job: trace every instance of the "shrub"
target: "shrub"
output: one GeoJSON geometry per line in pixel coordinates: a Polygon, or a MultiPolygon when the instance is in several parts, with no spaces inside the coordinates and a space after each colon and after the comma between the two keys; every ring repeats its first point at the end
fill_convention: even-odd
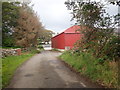
{"type": "Polygon", "coordinates": [[[43,49],[43,46],[42,45],[38,45],[39,50],[40,49],[43,49]]]}

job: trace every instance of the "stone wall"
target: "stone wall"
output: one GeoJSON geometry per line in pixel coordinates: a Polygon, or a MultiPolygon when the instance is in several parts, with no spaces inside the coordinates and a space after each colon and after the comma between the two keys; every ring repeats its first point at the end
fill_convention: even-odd
{"type": "Polygon", "coordinates": [[[20,48],[18,49],[2,49],[2,57],[5,57],[15,55],[13,56],[21,55],[21,49],[20,48]]]}

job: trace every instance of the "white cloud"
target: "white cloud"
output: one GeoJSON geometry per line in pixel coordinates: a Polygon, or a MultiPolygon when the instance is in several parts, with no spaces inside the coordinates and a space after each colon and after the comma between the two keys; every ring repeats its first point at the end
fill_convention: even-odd
{"type": "Polygon", "coordinates": [[[70,21],[71,18],[70,11],[68,11],[64,3],[66,1],[64,0],[32,0],[32,3],[34,3],[33,9],[35,10],[40,17],[40,19],[43,24],[43,26],[44,24],[46,28],[54,31],[55,32],[59,32],[63,31],[69,27],[73,25],[70,25],[75,23],[71,22],[70,21]]]}
{"type": "Polygon", "coordinates": [[[106,11],[111,15],[116,15],[118,12],[118,6],[114,5],[110,4],[112,5],[107,6],[106,11]]]}
{"type": "MultiPolygon", "coordinates": [[[[74,24],[73,22],[70,22],[71,17],[69,9],[68,11],[67,8],[64,3],[66,0],[31,0],[32,2],[33,3],[34,3],[33,9],[35,10],[40,17],[40,20],[46,28],[46,29],[53,30],[55,32],[61,32],[68,28],[74,24]]],[[[112,15],[116,14],[118,10],[119,9],[115,7],[117,6],[110,5],[107,10],[107,12],[108,12],[112,15]]]]}

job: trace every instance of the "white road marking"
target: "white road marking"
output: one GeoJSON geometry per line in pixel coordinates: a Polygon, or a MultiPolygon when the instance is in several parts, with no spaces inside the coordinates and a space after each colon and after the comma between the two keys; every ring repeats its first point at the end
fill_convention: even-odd
{"type": "Polygon", "coordinates": [[[83,87],[87,87],[84,83],[80,82],[80,83],[83,87]]]}

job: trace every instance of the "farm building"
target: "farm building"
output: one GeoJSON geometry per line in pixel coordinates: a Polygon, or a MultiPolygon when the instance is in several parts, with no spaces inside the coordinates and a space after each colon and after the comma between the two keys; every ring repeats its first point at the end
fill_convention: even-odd
{"type": "Polygon", "coordinates": [[[81,27],[77,25],[76,25],[74,26],[73,26],[69,28],[63,32],[53,37],[52,36],[51,42],[52,40],[52,48],[61,49],[70,49],[74,47],[74,43],[78,40],[80,40],[81,36],[80,32],[79,31],[75,31],[77,30],[81,27]]]}

